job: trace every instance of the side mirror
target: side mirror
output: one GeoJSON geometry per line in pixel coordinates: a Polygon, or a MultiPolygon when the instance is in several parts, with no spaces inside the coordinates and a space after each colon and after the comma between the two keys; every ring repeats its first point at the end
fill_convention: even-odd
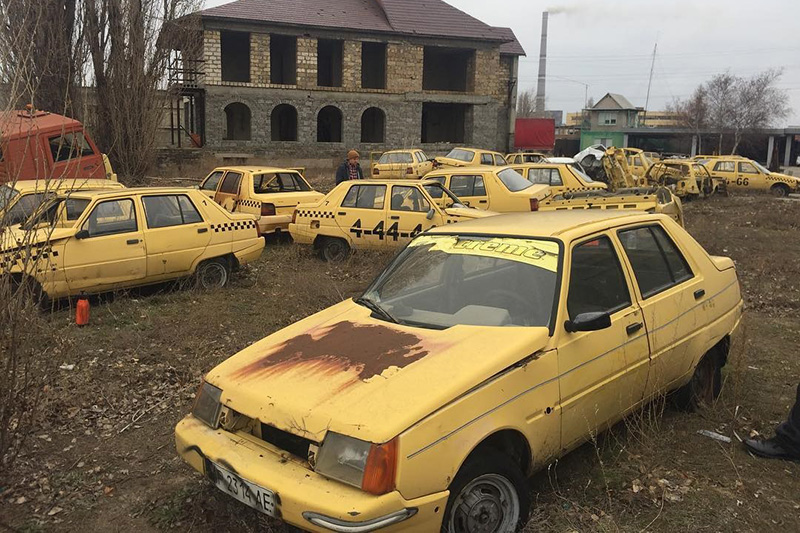
{"type": "Polygon", "coordinates": [[[582,331],[595,331],[605,329],[611,326],[611,322],[610,315],[606,312],[590,312],[577,315],[574,320],[569,320],[565,321],[564,326],[565,330],[570,333],[582,331]]]}
{"type": "Polygon", "coordinates": [[[427,212],[426,217],[426,219],[429,220],[433,219],[433,218],[435,215],[436,211],[432,208],[427,212]]]}
{"type": "Polygon", "coordinates": [[[469,201],[463,201],[463,202],[462,206],[463,204],[466,207],[471,207],[471,205],[469,201]]]}
{"type": "Polygon", "coordinates": [[[74,237],[79,240],[84,239],[90,237],[90,233],[87,229],[84,229],[77,231],[74,237]]]}

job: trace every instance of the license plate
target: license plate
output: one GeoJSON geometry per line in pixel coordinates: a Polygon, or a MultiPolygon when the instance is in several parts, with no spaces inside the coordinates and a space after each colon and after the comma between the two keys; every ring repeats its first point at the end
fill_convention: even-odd
{"type": "Polygon", "coordinates": [[[261,512],[270,516],[275,516],[274,492],[259,486],[244,479],[239,475],[208,460],[207,465],[207,470],[208,476],[218,489],[239,501],[261,512]]]}

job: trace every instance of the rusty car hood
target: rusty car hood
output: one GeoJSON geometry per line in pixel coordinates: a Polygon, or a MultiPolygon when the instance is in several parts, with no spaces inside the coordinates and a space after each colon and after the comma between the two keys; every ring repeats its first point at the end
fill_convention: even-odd
{"type": "Polygon", "coordinates": [[[394,324],[373,318],[370,311],[349,299],[298,322],[265,338],[228,359],[208,373],[205,380],[222,389],[222,403],[237,412],[320,443],[328,429],[372,442],[386,442],[415,423],[494,375],[545,347],[549,339],[547,328],[512,327],[455,326],[442,331],[394,324]]]}

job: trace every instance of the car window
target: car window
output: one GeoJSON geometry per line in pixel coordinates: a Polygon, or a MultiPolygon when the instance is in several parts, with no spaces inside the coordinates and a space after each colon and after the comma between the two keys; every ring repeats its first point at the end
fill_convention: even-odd
{"type": "Polygon", "coordinates": [[[65,200],[66,214],[66,219],[69,221],[75,221],[81,216],[90,203],[90,199],[83,199],[69,198],[65,200]]]}
{"type": "Polygon", "coordinates": [[[20,194],[17,190],[10,186],[6,185],[1,187],[0,188],[0,209],[4,209],[11,201],[12,199],[20,194]]]}
{"type": "Polygon", "coordinates": [[[405,164],[409,164],[413,163],[413,159],[411,153],[405,152],[397,152],[399,153],[394,153],[390,155],[389,163],[405,164]]]}
{"type": "Polygon", "coordinates": [[[485,154],[481,154],[480,161],[481,164],[486,165],[491,165],[495,164],[493,162],[492,156],[493,155],[484,153],[485,154]]]}
{"type": "Polygon", "coordinates": [[[232,172],[227,172],[223,181],[218,191],[222,193],[234,194],[238,194],[239,190],[239,185],[242,177],[242,173],[232,172]]]}
{"type": "Polygon", "coordinates": [[[738,162],[738,170],[740,173],[757,174],[759,173],[755,166],[748,162],[738,162]]]}
{"type": "Polygon", "coordinates": [[[726,172],[735,172],[735,165],[733,161],[719,161],[715,163],[714,168],[715,171],[726,172]]]}
{"type": "Polygon", "coordinates": [[[43,204],[46,198],[46,193],[35,193],[21,196],[18,200],[3,216],[3,223],[6,225],[12,225],[21,223],[27,219],[39,206],[43,204]]]}
{"type": "Polygon", "coordinates": [[[398,211],[426,212],[430,210],[430,204],[419,189],[415,187],[405,186],[394,186],[392,189],[391,210],[398,211]]]}
{"type": "Polygon", "coordinates": [[[126,198],[127,199],[112,200],[103,202],[96,205],[83,227],[88,231],[91,237],[124,233],[137,231],[137,224],[134,204],[132,199],[126,198]]]}
{"type": "Polygon", "coordinates": [[[486,192],[483,177],[479,175],[455,175],[451,177],[450,189],[457,197],[468,196],[485,196],[486,192]]]}
{"type": "Polygon", "coordinates": [[[422,162],[427,161],[431,158],[423,151],[420,151],[416,153],[420,156],[422,162]]]}
{"type": "Polygon", "coordinates": [[[73,158],[89,156],[94,154],[93,150],[82,132],[73,132],[49,138],[49,144],[54,162],[66,161],[73,158]]]}
{"type": "Polygon", "coordinates": [[[646,298],[693,277],[690,267],[678,249],[661,226],[649,226],[627,230],[622,230],[618,233],[624,249],[633,269],[642,297],[646,298]]]}
{"type": "Polygon", "coordinates": [[[149,196],[143,197],[143,202],[147,224],[149,228],[157,228],[202,222],[202,218],[196,208],[191,201],[186,195],[162,195],[158,196],[149,196]]]}
{"type": "Polygon", "coordinates": [[[558,169],[548,168],[530,168],[528,172],[528,177],[529,181],[535,184],[554,185],[563,185],[558,169]]]}
{"type": "Polygon", "coordinates": [[[340,206],[344,207],[372,209],[383,209],[386,192],[386,185],[352,185],[340,206]]]}
{"type": "Polygon", "coordinates": [[[456,148],[450,151],[445,157],[458,160],[465,162],[472,162],[474,158],[475,154],[473,151],[456,148]]]}
{"type": "Polygon", "coordinates": [[[201,185],[200,189],[205,190],[216,191],[218,184],[224,173],[223,171],[213,171],[206,179],[201,185]]]}
{"type": "Polygon", "coordinates": [[[497,175],[505,187],[512,192],[520,191],[531,187],[533,184],[513,169],[502,169],[497,175]]]}
{"type": "Polygon", "coordinates": [[[424,186],[427,192],[432,198],[437,199],[444,197],[444,190],[442,186],[438,184],[429,184],[424,186]]]}
{"type": "Polygon", "coordinates": [[[633,162],[634,166],[642,166],[641,156],[637,156],[633,158],[633,162]]]}
{"type": "Polygon", "coordinates": [[[542,157],[536,154],[529,154],[524,156],[523,161],[523,162],[528,163],[535,163],[541,161],[542,157]]]}
{"type": "Polygon", "coordinates": [[[383,154],[382,154],[378,161],[378,164],[387,164],[389,163],[389,159],[390,155],[391,154],[385,153],[383,154]]]}
{"type": "Polygon", "coordinates": [[[272,173],[268,174],[262,174],[254,175],[253,180],[253,190],[255,194],[286,192],[306,191],[310,190],[310,186],[296,174],[292,173],[272,173]]]}
{"type": "Polygon", "coordinates": [[[697,177],[709,177],[710,175],[707,168],[704,166],[700,164],[693,164],[692,167],[693,167],[694,175],[697,177]]]}
{"type": "Polygon", "coordinates": [[[495,164],[498,166],[504,166],[508,164],[504,157],[503,156],[499,154],[495,154],[494,156],[495,160],[495,164]]]}
{"type": "Polygon", "coordinates": [[[422,163],[424,160],[422,156],[421,152],[414,152],[414,156],[417,163],[422,163]]]}
{"type": "Polygon", "coordinates": [[[631,305],[631,298],[620,262],[609,238],[602,236],[576,246],[572,252],[572,262],[567,303],[567,309],[571,320],[583,313],[594,312],[604,312],[613,313],[631,305]]]}

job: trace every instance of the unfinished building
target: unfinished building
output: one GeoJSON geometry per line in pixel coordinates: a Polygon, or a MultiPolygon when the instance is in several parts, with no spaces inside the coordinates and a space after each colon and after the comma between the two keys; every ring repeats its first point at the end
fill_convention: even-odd
{"type": "MultiPolygon", "coordinates": [[[[350,147],[365,152],[422,145],[430,152],[447,151],[455,145],[473,145],[504,151],[513,146],[518,60],[524,52],[510,29],[492,27],[439,0],[240,0],[199,12],[202,28],[202,56],[179,58],[177,63],[190,62],[195,65],[191,106],[194,141],[215,152],[235,152],[256,157],[338,158],[350,147]]],[[[178,90],[178,108],[188,114],[186,97],[178,90]]]]}

